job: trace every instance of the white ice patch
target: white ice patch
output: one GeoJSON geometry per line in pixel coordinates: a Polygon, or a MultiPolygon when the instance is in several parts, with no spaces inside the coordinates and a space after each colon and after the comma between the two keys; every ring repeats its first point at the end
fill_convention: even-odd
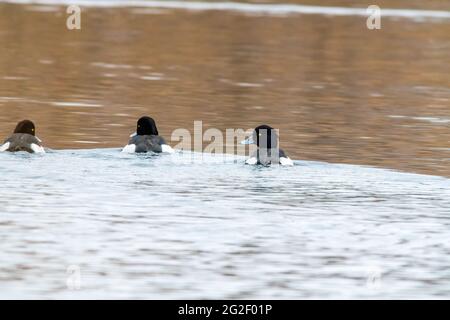
{"type": "Polygon", "coordinates": [[[127,145],[123,148],[122,152],[125,153],[134,153],[136,149],[136,145],[134,144],[129,144],[131,145],[127,145]]]}
{"type": "Polygon", "coordinates": [[[36,153],[45,153],[45,151],[43,147],[36,144],[32,143],[30,146],[32,150],[36,153]]]}
{"type": "Polygon", "coordinates": [[[172,147],[168,145],[164,144],[161,145],[162,151],[162,152],[169,153],[174,153],[174,151],[172,147]]]}
{"type": "Polygon", "coordinates": [[[7,142],[1,146],[0,147],[0,152],[3,152],[9,149],[10,143],[11,142],[7,142]]]}
{"type": "Polygon", "coordinates": [[[286,157],[280,157],[280,164],[284,166],[293,166],[294,164],[292,160],[290,158],[286,157]]]}
{"type": "Polygon", "coordinates": [[[257,164],[257,159],[256,157],[252,157],[248,159],[247,159],[245,163],[250,165],[254,165],[257,164]]]}

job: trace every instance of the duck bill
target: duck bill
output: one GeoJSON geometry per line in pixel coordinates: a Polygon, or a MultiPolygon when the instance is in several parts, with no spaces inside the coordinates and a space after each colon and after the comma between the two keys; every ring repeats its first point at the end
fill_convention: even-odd
{"type": "Polygon", "coordinates": [[[247,138],[247,139],[240,142],[243,146],[244,145],[254,144],[254,142],[252,138],[253,137],[251,137],[247,138]]]}

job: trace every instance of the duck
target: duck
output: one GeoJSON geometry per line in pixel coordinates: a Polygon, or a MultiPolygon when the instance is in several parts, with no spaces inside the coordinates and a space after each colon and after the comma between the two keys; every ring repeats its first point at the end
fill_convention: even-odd
{"type": "Polygon", "coordinates": [[[6,139],[0,147],[0,152],[15,152],[24,151],[30,153],[45,153],[44,147],[42,146],[42,142],[36,135],[36,130],[35,126],[33,122],[29,120],[23,120],[18,123],[12,135],[6,139]]]}
{"type": "Polygon", "coordinates": [[[128,143],[122,150],[122,152],[127,153],[144,153],[148,152],[165,153],[173,153],[174,151],[166,142],[163,137],[159,136],[155,121],[151,117],[143,116],[137,122],[137,127],[136,132],[130,135],[130,139],[128,143]]]}
{"type": "Polygon", "coordinates": [[[278,144],[279,138],[277,133],[275,129],[268,125],[260,125],[254,129],[252,136],[241,142],[241,144],[256,144],[258,148],[250,158],[246,160],[245,164],[254,165],[263,165],[267,166],[273,164],[279,164],[283,166],[292,166],[295,164],[293,162],[286,154],[282,149],[278,148],[278,144]],[[272,155],[273,150],[277,150],[278,154],[272,155]]]}

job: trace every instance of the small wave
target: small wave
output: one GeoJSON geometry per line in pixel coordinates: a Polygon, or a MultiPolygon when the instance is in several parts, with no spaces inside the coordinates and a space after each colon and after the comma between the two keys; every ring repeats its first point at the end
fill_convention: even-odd
{"type": "MultiPolygon", "coordinates": [[[[311,14],[343,16],[369,16],[365,8],[332,7],[326,6],[316,6],[293,4],[260,4],[233,2],[209,2],[187,1],[149,1],[145,0],[139,1],[117,0],[115,1],[109,0],[28,0],[0,0],[2,2],[22,4],[45,5],[78,5],[88,7],[132,7],[170,9],[178,9],[202,11],[214,10],[225,11],[234,11],[246,13],[252,13],[272,15],[311,14]]],[[[402,9],[382,9],[381,13],[383,17],[399,17],[413,19],[425,18],[438,19],[450,19],[450,11],[436,10],[402,9]]]]}
{"type": "Polygon", "coordinates": [[[5,76],[1,78],[4,80],[26,80],[30,79],[28,77],[12,76],[5,76]]]}
{"type": "Polygon", "coordinates": [[[109,69],[132,69],[133,67],[132,65],[122,64],[116,64],[100,62],[94,62],[90,65],[97,67],[109,69]]]}
{"type": "Polygon", "coordinates": [[[91,107],[93,108],[98,107],[102,107],[102,105],[98,104],[85,103],[79,102],[52,102],[51,104],[55,106],[64,107],[91,107]]]}
{"type": "Polygon", "coordinates": [[[100,143],[95,141],[81,140],[78,140],[74,141],[74,142],[82,144],[96,144],[100,143]]]}
{"type": "Polygon", "coordinates": [[[445,124],[450,123],[450,118],[438,117],[433,117],[419,116],[413,117],[415,116],[394,115],[389,115],[390,118],[405,119],[410,119],[420,121],[424,121],[437,124],[445,124]]]}

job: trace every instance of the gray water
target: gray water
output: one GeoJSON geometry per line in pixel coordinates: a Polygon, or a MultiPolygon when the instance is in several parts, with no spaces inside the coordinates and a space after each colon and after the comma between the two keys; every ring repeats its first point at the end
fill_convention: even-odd
{"type": "Polygon", "coordinates": [[[0,298],[150,298],[265,298],[450,298],[450,247],[449,238],[450,180],[443,177],[412,174],[361,166],[298,161],[294,167],[263,168],[243,165],[243,158],[230,156],[225,158],[182,152],[171,155],[132,155],[120,153],[118,149],[55,150],[44,155],[0,154],[0,298]],[[74,267],[79,280],[73,282],[74,267]]]}

